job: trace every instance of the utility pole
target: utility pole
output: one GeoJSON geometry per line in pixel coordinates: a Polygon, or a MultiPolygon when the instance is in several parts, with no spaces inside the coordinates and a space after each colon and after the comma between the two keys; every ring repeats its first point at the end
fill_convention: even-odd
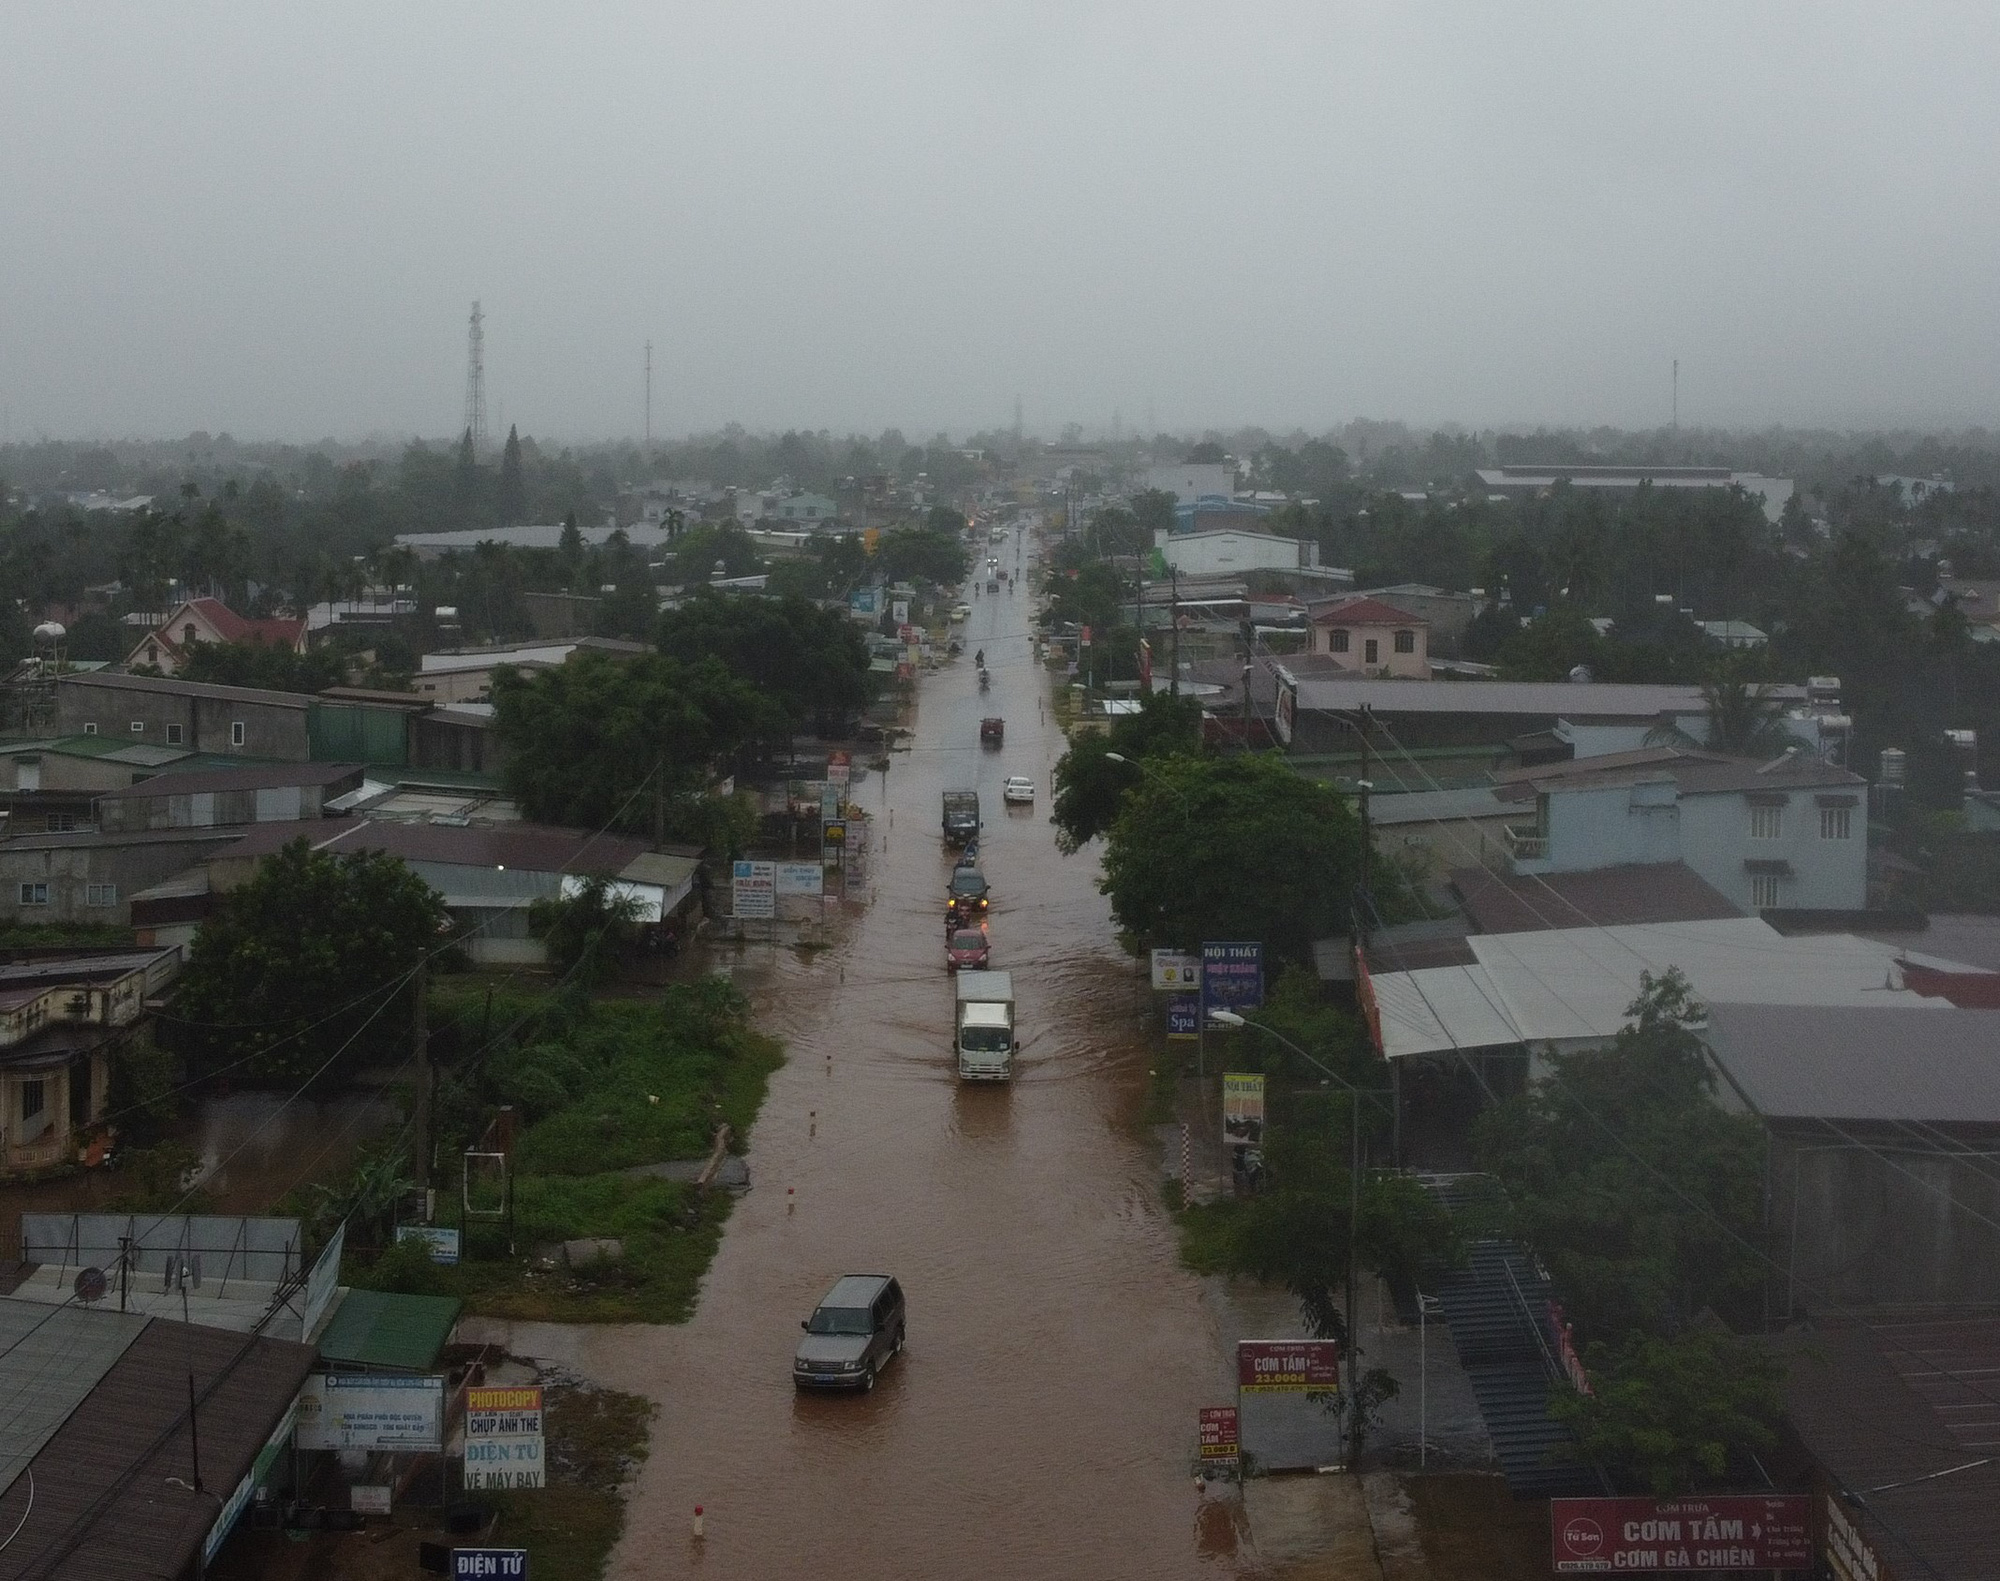
{"type": "Polygon", "coordinates": [[[1672,364],[1672,428],[1677,434],[1678,430],[1678,359],[1674,358],[1672,364]]]}
{"type": "Polygon", "coordinates": [[[1171,604],[1171,661],[1170,695],[1178,700],[1179,644],[1178,599],[1178,585],[1177,568],[1170,566],[1171,604]]]}
{"type": "Polygon", "coordinates": [[[652,400],[652,342],[649,338],[645,344],[645,405],[644,426],[645,442],[650,445],[652,434],[651,412],[652,400]]]}
{"type": "Polygon", "coordinates": [[[412,980],[414,999],[412,1010],[412,1050],[415,1067],[414,1130],[416,1141],[415,1184],[423,1194],[426,1223],[430,1220],[430,1191],[433,1143],[431,1133],[433,1072],[428,1049],[427,1006],[427,969],[428,955],[420,958],[412,980]]]}

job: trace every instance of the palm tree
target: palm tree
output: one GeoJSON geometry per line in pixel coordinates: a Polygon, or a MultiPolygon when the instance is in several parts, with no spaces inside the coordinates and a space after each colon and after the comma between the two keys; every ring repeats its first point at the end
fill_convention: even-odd
{"type": "Polygon", "coordinates": [[[1706,740],[1698,741],[1671,719],[1664,720],[1646,735],[1647,744],[1688,748],[1746,757],[1775,758],[1804,744],[1785,722],[1785,703],[1765,684],[1725,673],[1703,683],[1701,691],[1708,724],[1706,740]]]}

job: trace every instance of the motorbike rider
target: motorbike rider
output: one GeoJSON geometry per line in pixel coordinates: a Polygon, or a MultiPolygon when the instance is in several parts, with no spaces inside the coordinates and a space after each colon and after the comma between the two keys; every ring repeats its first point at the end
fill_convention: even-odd
{"type": "Polygon", "coordinates": [[[975,660],[976,668],[985,669],[985,661],[984,650],[982,648],[976,651],[975,660]]]}

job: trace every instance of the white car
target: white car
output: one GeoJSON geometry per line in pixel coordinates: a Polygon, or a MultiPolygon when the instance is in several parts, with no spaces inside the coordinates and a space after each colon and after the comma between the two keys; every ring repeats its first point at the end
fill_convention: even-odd
{"type": "Polygon", "coordinates": [[[952,608],[949,613],[949,620],[954,623],[960,623],[968,619],[971,612],[969,604],[960,603],[952,608]]]}
{"type": "Polygon", "coordinates": [[[1020,776],[1007,778],[1003,787],[1003,801],[1008,804],[1023,803],[1032,805],[1035,799],[1035,786],[1032,779],[1020,776]]]}

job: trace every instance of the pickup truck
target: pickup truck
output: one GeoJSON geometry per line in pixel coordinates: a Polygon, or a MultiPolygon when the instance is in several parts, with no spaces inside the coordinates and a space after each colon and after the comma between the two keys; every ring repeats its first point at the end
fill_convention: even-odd
{"type": "Polygon", "coordinates": [[[1014,1002],[1010,972],[989,970],[961,973],[958,978],[954,1044],[957,1074],[967,1080],[1008,1080],[1012,1075],[1012,1057],[1018,1049],[1014,1023],[1014,1002]]]}
{"type": "Polygon", "coordinates": [[[981,820],[978,793],[973,790],[946,790],[942,797],[942,835],[947,844],[962,847],[976,840],[981,829],[981,820]]]}
{"type": "Polygon", "coordinates": [[[983,746],[998,748],[1004,741],[1004,717],[983,717],[980,726],[980,739],[983,746]]]}

